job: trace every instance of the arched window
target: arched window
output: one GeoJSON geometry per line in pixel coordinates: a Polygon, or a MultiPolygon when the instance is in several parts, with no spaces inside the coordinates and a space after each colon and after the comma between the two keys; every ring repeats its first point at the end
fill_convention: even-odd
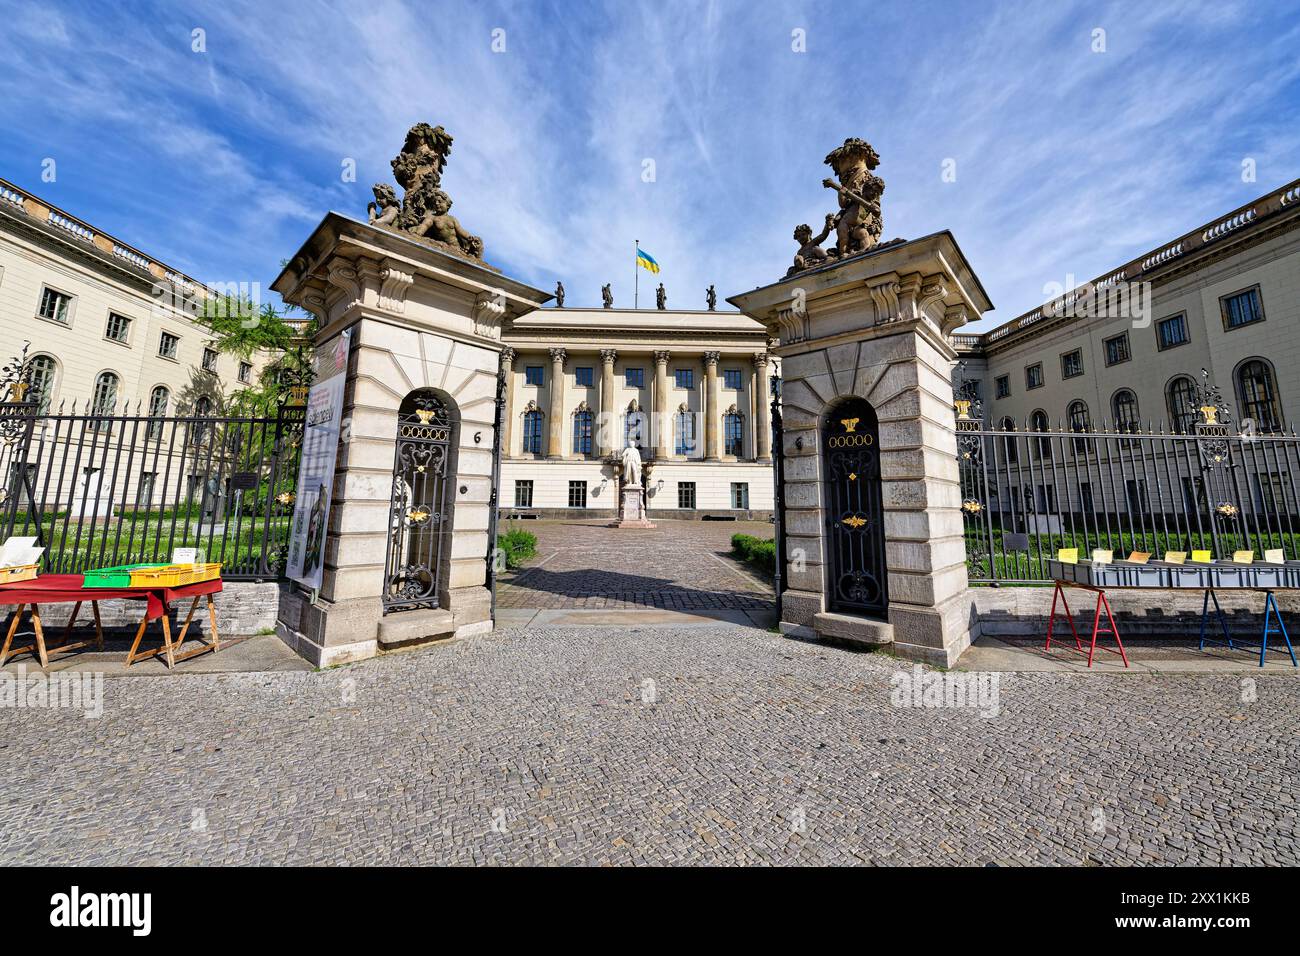
{"type": "Polygon", "coordinates": [[[1273,371],[1268,362],[1258,358],[1252,358],[1242,363],[1238,368],[1235,377],[1242,418],[1253,420],[1257,431],[1268,432],[1279,430],[1282,426],[1282,417],[1277,395],[1273,371]]]}
{"type": "Polygon", "coordinates": [[[208,396],[199,396],[194,405],[194,415],[197,420],[193,423],[192,434],[192,443],[197,444],[204,444],[210,436],[212,427],[211,422],[207,420],[211,417],[213,409],[213,400],[208,396]]]}
{"type": "Polygon", "coordinates": [[[148,410],[149,421],[147,429],[147,437],[151,440],[158,440],[162,437],[163,423],[162,419],[167,415],[170,398],[170,392],[165,386],[159,385],[154,388],[150,395],[148,410]]]}
{"type": "Polygon", "coordinates": [[[695,418],[693,414],[683,406],[678,412],[676,418],[676,442],[675,451],[677,455],[689,457],[695,453],[696,447],[696,439],[695,418]]]}
{"type": "Polygon", "coordinates": [[[592,451],[593,416],[591,411],[581,407],[575,414],[574,418],[573,439],[573,450],[575,454],[589,455],[592,451]]]}
{"type": "Polygon", "coordinates": [[[1121,389],[1115,393],[1111,400],[1112,412],[1116,431],[1127,433],[1136,433],[1139,428],[1139,418],[1137,398],[1131,389],[1121,389]]]}
{"type": "MultiPolygon", "coordinates": [[[[1075,400],[1067,407],[1067,415],[1070,431],[1077,433],[1086,433],[1091,431],[1091,424],[1089,412],[1086,403],[1081,400],[1075,400]]],[[[1089,440],[1082,438],[1075,438],[1073,442],[1075,453],[1086,453],[1089,447],[1089,440]]]]}
{"type": "Polygon", "coordinates": [[[1196,420],[1196,394],[1194,382],[1187,376],[1178,376],[1166,386],[1166,395],[1170,424],[1175,434],[1189,434],[1196,420]]]}
{"type": "MultiPolygon", "coordinates": [[[[1018,447],[1016,437],[1008,436],[1003,439],[1003,451],[1005,462],[1014,464],[1018,462],[1018,447]]],[[[1012,432],[1016,431],[1015,421],[1011,416],[1005,416],[999,421],[998,429],[1007,432],[1012,432]]]]}
{"type": "Polygon", "coordinates": [[[646,414],[639,410],[639,406],[634,401],[625,416],[625,447],[644,447],[646,443],[646,414]]]}
{"type": "MultiPolygon", "coordinates": [[[[1050,430],[1049,420],[1044,410],[1034,410],[1030,417],[1030,431],[1045,433],[1050,430]]],[[[1037,439],[1036,444],[1039,458],[1052,458],[1051,439],[1046,434],[1037,439]]]]}
{"type": "Polygon", "coordinates": [[[48,355],[38,354],[29,361],[29,380],[32,393],[31,397],[37,404],[38,414],[48,412],[54,394],[57,366],[56,360],[48,355]]]}
{"type": "Polygon", "coordinates": [[[724,415],[724,454],[741,457],[743,453],[743,422],[740,414],[733,410],[724,415]]]}
{"type": "Polygon", "coordinates": [[[90,410],[91,418],[91,428],[96,432],[109,429],[111,425],[110,418],[116,409],[119,377],[111,371],[103,371],[95,379],[90,410]]]}
{"type": "Polygon", "coordinates": [[[523,421],[523,453],[528,454],[540,454],[542,450],[542,412],[537,409],[530,409],[524,412],[523,421]]]}

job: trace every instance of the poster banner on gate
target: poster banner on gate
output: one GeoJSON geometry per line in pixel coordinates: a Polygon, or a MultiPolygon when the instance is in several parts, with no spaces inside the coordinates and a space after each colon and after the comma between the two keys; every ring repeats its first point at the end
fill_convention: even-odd
{"type": "Polygon", "coordinates": [[[351,332],[347,329],[338,339],[321,347],[314,357],[316,379],[308,394],[299,472],[290,535],[286,574],[289,578],[312,590],[319,588],[322,580],[325,546],[340,432],[351,332]]]}

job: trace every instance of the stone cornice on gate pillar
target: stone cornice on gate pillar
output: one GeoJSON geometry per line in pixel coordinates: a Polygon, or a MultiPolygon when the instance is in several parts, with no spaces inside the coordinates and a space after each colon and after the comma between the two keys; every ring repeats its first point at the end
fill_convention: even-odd
{"type": "Polygon", "coordinates": [[[507,277],[486,266],[455,256],[398,232],[382,229],[330,212],[270,286],[287,302],[300,306],[317,317],[320,337],[328,338],[363,315],[424,330],[435,329],[451,337],[500,347],[501,333],[514,318],[534,310],[551,299],[551,295],[507,277]]]}
{"type": "Polygon", "coordinates": [[[781,627],[788,633],[870,643],[893,643],[901,655],[943,665],[950,665],[971,641],[973,622],[966,572],[951,385],[952,333],[993,306],[948,231],[911,241],[887,246],[728,299],[780,339],[771,351],[782,359],[783,460],[786,545],[781,627]],[[828,555],[822,467],[822,429],[836,403],[853,395],[867,399],[878,415],[886,569],[889,597],[887,622],[829,610],[832,560],[828,555]]]}

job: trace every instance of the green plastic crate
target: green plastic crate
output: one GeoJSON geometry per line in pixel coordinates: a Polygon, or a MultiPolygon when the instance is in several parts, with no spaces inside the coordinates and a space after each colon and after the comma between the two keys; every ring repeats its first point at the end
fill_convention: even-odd
{"type": "Polygon", "coordinates": [[[131,586],[131,570],[157,568],[167,566],[163,563],[147,563],[103,568],[86,571],[83,576],[83,586],[89,588],[126,588],[131,586]]]}

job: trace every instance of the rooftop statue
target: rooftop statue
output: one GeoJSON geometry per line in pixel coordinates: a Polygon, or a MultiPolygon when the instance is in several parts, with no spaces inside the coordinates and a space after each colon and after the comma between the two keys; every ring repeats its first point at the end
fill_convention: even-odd
{"type": "Polygon", "coordinates": [[[613,309],[613,298],[611,288],[611,284],[608,283],[603,286],[601,291],[603,306],[606,309],[613,309]]]}
{"type": "Polygon", "coordinates": [[[715,287],[711,284],[706,291],[706,300],[708,311],[713,311],[716,309],[717,297],[715,287]]]}
{"type": "Polygon", "coordinates": [[[557,284],[554,296],[556,301],[556,306],[559,308],[563,308],[565,299],[565,290],[562,282],[557,282],[557,284]]]}
{"type": "Polygon", "coordinates": [[[879,242],[883,227],[880,201],[885,186],[884,181],[872,172],[879,164],[879,156],[871,145],[859,138],[849,138],[825,157],[824,162],[834,170],[838,181],[827,177],[822,184],[837,193],[839,212],[827,215],[823,232],[814,237],[810,226],[803,224],[795,228],[794,237],[799,247],[787,277],[832,260],[858,254],[874,248],[879,242]],[[833,229],[837,241],[832,249],[825,250],[820,247],[833,229]]]}
{"type": "Polygon", "coordinates": [[[656,306],[658,310],[665,310],[667,301],[666,292],[665,287],[661,281],[656,291],[656,306]]]}
{"type": "Polygon", "coordinates": [[[391,163],[394,177],[405,192],[400,204],[391,185],[380,183],[372,187],[376,200],[368,205],[369,220],[372,224],[395,229],[423,239],[454,254],[482,261],[483,248],[482,239],[467,232],[450,212],[453,200],[441,188],[441,178],[454,139],[440,126],[431,128],[428,123],[418,123],[409,130],[401,152],[391,163]]]}

